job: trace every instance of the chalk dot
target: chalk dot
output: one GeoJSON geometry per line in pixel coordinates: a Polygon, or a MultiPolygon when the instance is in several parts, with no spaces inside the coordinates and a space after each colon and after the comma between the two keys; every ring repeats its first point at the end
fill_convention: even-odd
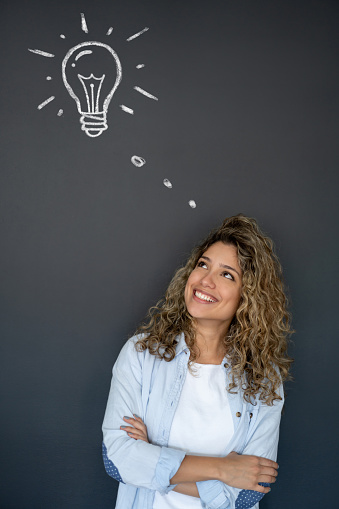
{"type": "Polygon", "coordinates": [[[65,39],[66,38],[64,34],[60,34],[60,38],[65,39]]]}
{"type": "Polygon", "coordinates": [[[138,69],[142,69],[141,68],[145,67],[145,64],[139,64],[135,67],[138,69]]]}
{"type": "Polygon", "coordinates": [[[193,200],[191,200],[188,202],[191,208],[196,208],[196,202],[193,200]]]}
{"type": "Polygon", "coordinates": [[[77,65],[74,63],[71,64],[73,68],[74,67],[77,65]]]}
{"type": "Polygon", "coordinates": [[[60,109],[57,114],[59,117],[63,115],[63,111],[64,110],[60,109]]]}
{"type": "Polygon", "coordinates": [[[163,184],[167,187],[171,189],[172,188],[172,184],[168,179],[164,179],[163,182],[163,184]]]}
{"type": "Polygon", "coordinates": [[[51,76],[47,76],[46,79],[46,80],[50,81],[48,80],[52,80],[52,77],[51,76]]]}
{"type": "Polygon", "coordinates": [[[133,157],[132,155],[131,162],[137,167],[141,167],[146,163],[145,159],[139,156],[134,155],[133,157]]]}

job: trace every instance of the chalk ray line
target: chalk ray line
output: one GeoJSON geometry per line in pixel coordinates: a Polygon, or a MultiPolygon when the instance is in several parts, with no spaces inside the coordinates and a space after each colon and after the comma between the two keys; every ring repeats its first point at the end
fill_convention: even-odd
{"type": "Polygon", "coordinates": [[[86,33],[88,33],[88,29],[84,13],[81,13],[81,26],[82,30],[86,33]]]}
{"type": "Polygon", "coordinates": [[[124,111],[133,115],[134,114],[134,110],[124,105],[120,105],[120,108],[124,111]]]}
{"type": "Polygon", "coordinates": [[[141,88],[137,86],[134,86],[133,88],[140,93],[146,96],[147,97],[155,100],[158,101],[158,98],[141,88]]]}
{"type": "Polygon", "coordinates": [[[37,108],[40,110],[44,107],[49,103],[55,99],[55,96],[52,96],[50,97],[44,101],[39,105],[38,106],[37,108]]]}
{"type": "Polygon", "coordinates": [[[110,27],[107,32],[106,35],[111,35],[111,34],[113,31],[113,27],[110,27]]]}
{"type": "Polygon", "coordinates": [[[28,48],[29,51],[36,54],[46,57],[50,57],[49,58],[55,57],[55,55],[38,49],[32,49],[28,48]]]}
{"type": "Polygon", "coordinates": [[[149,30],[149,27],[145,27],[144,29],[137,33],[133,35],[128,38],[127,37],[127,42],[129,42],[134,39],[138,37],[144,33],[149,30]]]}

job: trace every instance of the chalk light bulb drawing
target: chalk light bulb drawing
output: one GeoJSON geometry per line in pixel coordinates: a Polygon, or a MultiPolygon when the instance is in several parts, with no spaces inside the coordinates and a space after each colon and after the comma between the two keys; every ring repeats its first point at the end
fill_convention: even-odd
{"type": "Polygon", "coordinates": [[[119,85],[122,77],[122,70],[120,61],[115,51],[109,46],[100,42],[91,41],[79,44],[70,49],[66,55],[62,63],[62,75],[65,86],[71,97],[75,100],[80,117],[81,127],[89,137],[96,137],[101,135],[103,131],[108,128],[107,121],[107,110],[114,93],[119,85]]]}

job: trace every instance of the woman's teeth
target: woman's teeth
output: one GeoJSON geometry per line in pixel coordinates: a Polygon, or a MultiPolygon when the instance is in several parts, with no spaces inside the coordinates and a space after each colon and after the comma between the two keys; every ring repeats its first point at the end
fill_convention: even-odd
{"type": "Polygon", "coordinates": [[[208,302],[216,302],[216,300],[198,291],[195,291],[195,294],[199,299],[204,300],[208,302]]]}

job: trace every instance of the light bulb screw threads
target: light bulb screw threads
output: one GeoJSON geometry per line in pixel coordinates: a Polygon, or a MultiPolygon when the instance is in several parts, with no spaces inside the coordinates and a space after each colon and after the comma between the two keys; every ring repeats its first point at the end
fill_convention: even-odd
{"type": "Polygon", "coordinates": [[[107,121],[107,117],[106,112],[98,112],[94,114],[93,113],[81,112],[80,122],[81,124],[81,129],[86,132],[87,136],[94,137],[100,136],[102,132],[108,128],[107,121]]]}

